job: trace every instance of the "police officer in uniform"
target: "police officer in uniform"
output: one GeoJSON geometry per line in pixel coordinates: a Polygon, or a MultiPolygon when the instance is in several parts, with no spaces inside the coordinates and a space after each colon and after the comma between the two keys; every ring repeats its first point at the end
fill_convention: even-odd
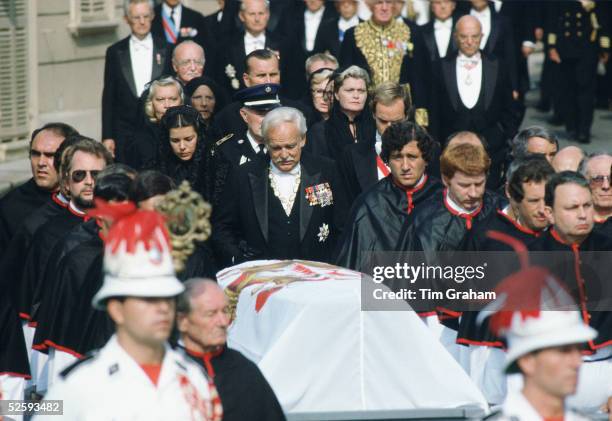
{"type": "Polygon", "coordinates": [[[257,85],[243,89],[236,94],[236,98],[242,103],[240,114],[247,127],[244,131],[227,135],[216,142],[213,150],[215,170],[214,203],[217,203],[217,199],[223,190],[228,173],[253,160],[267,158],[267,149],[261,131],[261,125],[264,118],[269,111],[281,106],[278,94],[280,88],[279,84],[266,83],[261,85],[257,85]]]}
{"type": "MultiPolygon", "coordinates": [[[[135,211],[123,207],[109,210],[115,215],[129,213],[113,225],[107,236],[104,260],[105,279],[103,285],[93,299],[94,307],[107,311],[116,328],[116,333],[100,351],[81,360],[64,370],[59,381],[52,386],[45,400],[63,400],[63,420],[126,419],[139,420],[168,419],[221,420],[221,411],[216,390],[202,369],[192,362],[183,354],[171,349],[166,342],[172,330],[175,310],[175,297],[185,289],[175,276],[167,233],[162,216],[152,211],[135,211]]],[[[98,207],[97,212],[110,211],[98,207]]],[[[46,419],[38,415],[35,420],[46,419]]]]}
{"type": "Polygon", "coordinates": [[[593,119],[596,84],[596,75],[598,60],[606,63],[608,59],[608,52],[610,48],[610,40],[606,26],[606,19],[603,6],[601,1],[585,0],[578,1],[562,1],[549,5],[547,21],[547,41],[548,55],[551,61],[560,65],[562,93],[559,99],[561,116],[564,120],[569,135],[581,143],[590,143],[590,132],[593,119]]]}

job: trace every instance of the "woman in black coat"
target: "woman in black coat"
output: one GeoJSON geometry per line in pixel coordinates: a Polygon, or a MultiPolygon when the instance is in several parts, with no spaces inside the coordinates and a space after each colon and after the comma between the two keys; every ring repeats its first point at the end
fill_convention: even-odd
{"type": "Polygon", "coordinates": [[[185,180],[190,183],[192,189],[201,194],[206,201],[211,201],[211,190],[213,175],[210,170],[211,166],[211,156],[209,148],[205,143],[202,134],[202,120],[199,112],[191,106],[184,105],[172,107],[167,110],[162,120],[162,139],[160,143],[156,169],[171,178],[178,187],[185,180]]]}
{"type": "Polygon", "coordinates": [[[371,111],[367,108],[368,88],[370,81],[367,71],[357,66],[351,66],[346,69],[337,73],[333,80],[334,84],[333,89],[334,94],[333,104],[329,119],[315,124],[308,132],[306,150],[316,156],[325,156],[335,160],[339,159],[345,147],[353,143],[375,144],[376,126],[371,111]]]}
{"type": "Polygon", "coordinates": [[[203,122],[202,127],[202,134],[207,144],[218,140],[211,129],[211,124],[216,113],[225,107],[229,102],[224,92],[214,80],[203,76],[192,79],[185,87],[185,91],[187,102],[199,112],[203,122]]]}

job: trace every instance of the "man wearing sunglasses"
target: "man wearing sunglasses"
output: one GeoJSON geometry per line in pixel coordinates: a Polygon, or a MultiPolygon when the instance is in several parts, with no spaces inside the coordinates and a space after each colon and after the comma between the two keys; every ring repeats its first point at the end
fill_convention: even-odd
{"type": "Polygon", "coordinates": [[[589,185],[591,190],[595,215],[594,213],[595,230],[599,231],[608,236],[612,236],[612,220],[608,220],[612,213],[612,183],[611,176],[612,156],[604,152],[600,152],[591,154],[581,162],[579,170],[585,177],[589,181],[589,185]]]}
{"type": "MultiPolygon", "coordinates": [[[[38,229],[33,238],[25,260],[25,269],[18,287],[19,307],[20,315],[29,321],[30,325],[34,325],[40,301],[41,286],[44,281],[44,274],[53,248],[57,243],[68,231],[89,218],[86,215],[85,211],[93,205],[93,192],[95,185],[95,178],[99,172],[112,162],[112,157],[102,143],[87,138],[83,138],[65,150],[60,168],[60,182],[70,196],[70,202],[65,210],[50,219],[38,229]]],[[[47,385],[39,385],[38,389],[45,389],[47,385]]]]}

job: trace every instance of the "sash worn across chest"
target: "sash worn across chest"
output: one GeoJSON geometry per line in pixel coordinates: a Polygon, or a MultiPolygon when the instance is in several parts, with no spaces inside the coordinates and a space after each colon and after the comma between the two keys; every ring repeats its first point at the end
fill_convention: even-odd
{"type": "Polygon", "coordinates": [[[400,22],[394,21],[386,27],[380,27],[369,21],[359,24],[355,29],[355,37],[356,45],[365,57],[372,72],[373,79],[375,85],[387,81],[399,82],[400,72],[403,59],[406,53],[411,54],[414,48],[411,38],[411,32],[409,27],[405,24],[400,22]]]}

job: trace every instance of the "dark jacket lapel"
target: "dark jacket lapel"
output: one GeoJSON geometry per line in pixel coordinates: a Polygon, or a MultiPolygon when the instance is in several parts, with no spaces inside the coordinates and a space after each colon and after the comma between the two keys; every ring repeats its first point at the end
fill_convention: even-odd
{"type": "Polygon", "coordinates": [[[125,42],[118,51],[119,60],[121,69],[124,77],[134,97],[138,97],[136,90],[132,68],[129,44],[129,36],[125,42]]]}
{"type": "Polygon", "coordinates": [[[497,60],[493,60],[483,55],[482,63],[483,65],[483,85],[484,89],[485,109],[488,109],[490,106],[495,93],[498,71],[498,66],[499,64],[497,60]]]}
{"type": "Polygon", "coordinates": [[[500,29],[501,23],[499,17],[495,11],[491,11],[491,31],[488,38],[484,49],[487,54],[494,54],[496,44],[501,31],[500,29]]]}
{"type": "Polygon", "coordinates": [[[442,60],[442,68],[447,91],[454,109],[458,109],[460,96],[459,95],[456,72],[456,64],[457,58],[455,55],[452,59],[442,60]]]}
{"type": "Polygon", "coordinates": [[[251,185],[252,198],[256,216],[258,221],[264,238],[267,243],[268,239],[268,204],[269,200],[268,193],[268,173],[267,166],[258,167],[257,172],[253,172],[249,173],[249,181],[251,185]]]}
{"type": "Polygon", "coordinates": [[[152,69],[151,80],[155,80],[162,75],[165,69],[166,57],[166,52],[165,43],[163,39],[153,36],[153,64],[152,69]]]}
{"type": "Polygon", "coordinates": [[[430,55],[430,61],[434,61],[439,58],[439,54],[437,50],[437,45],[435,41],[434,22],[433,20],[424,26],[422,32],[424,41],[426,45],[430,55]]]}
{"type": "Polygon", "coordinates": [[[311,219],[314,207],[309,204],[305,197],[305,189],[308,187],[312,187],[319,183],[321,177],[321,173],[312,168],[312,163],[307,159],[302,159],[301,164],[301,187],[298,191],[300,208],[300,241],[303,241],[311,219]]]}

